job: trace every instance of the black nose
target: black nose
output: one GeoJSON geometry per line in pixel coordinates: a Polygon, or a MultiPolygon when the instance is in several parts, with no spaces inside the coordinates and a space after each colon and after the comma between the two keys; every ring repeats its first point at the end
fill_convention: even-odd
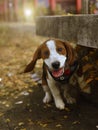
{"type": "Polygon", "coordinates": [[[60,66],[60,62],[56,61],[52,63],[52,67],[55,69],[58,69],[60,66]]]}

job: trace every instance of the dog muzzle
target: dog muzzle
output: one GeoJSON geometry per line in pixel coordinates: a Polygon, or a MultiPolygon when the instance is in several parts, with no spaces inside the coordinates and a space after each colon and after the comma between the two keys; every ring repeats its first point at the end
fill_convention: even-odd
{"type": "Polygon", "coordinates": [[[51,71],[48,69],[49,72],[55,81],[61,82],[64,83],[68,83],[70,78],[76,70],[78,67],[78,61],[75,61],[72,65],[67,67],[58,69],[58,70],[51,71]]]}

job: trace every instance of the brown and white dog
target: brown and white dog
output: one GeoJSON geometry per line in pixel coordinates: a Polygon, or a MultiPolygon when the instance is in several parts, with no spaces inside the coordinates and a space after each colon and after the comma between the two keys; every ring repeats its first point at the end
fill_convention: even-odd
{"type": "Polygon", "coordinates": [[[52,96],[53,97],[55,104],[58,109],[64,109],[65,107],[64,99],[62,97],[61,90],[63,90],[64,96],[67,102],[67,103],[72,104],[76,102],[75,96],[74,98],[72,94],[72,93],[76,93],[78,84],[77,77],[77,73],[78,65],[77,56],[75,51],[71,45],[69,43],[61,41],[61,40],[54,39],[50,39],[46,41],[38,47],[34,54],[33,59],[27,66],[24,72],[29,72],[33,70],[37,60],[42,58],[43,60],[43,67],[42,84],[43,88],[45,92],[45,96],[43,100],[44,103],[48,103],[52,100],[52,96]]]}

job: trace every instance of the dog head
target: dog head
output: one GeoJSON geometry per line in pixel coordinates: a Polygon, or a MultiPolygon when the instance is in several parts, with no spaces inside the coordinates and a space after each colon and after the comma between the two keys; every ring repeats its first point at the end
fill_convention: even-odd
{"type": "Polygon", "coordinates": [[[58,40],[50,39],[52,40],[48,40],[46,41],[38,47],[34,54],[33,59],[27,66],[24,71],[25,72],[29,72],[33,70],[37,60],[42,58],[45,64],[49,70],[54,75],[52,76],[57,77],[59,76],[63,73],[65,65],[67,64],[69,65],[73,64],[74,60],[75,62],[76,56],[75,52],[73,48],[69,43],[61,41],[62,40],[58,40]]]}

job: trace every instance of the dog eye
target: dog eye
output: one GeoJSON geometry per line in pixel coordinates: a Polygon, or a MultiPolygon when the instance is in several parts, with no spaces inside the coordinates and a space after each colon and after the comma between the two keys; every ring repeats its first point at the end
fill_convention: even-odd
{"type": "Polygon", "coordinates": [[[48,56],[49,54],[48,50],[47,52],[46,50],[44,53],[45,56],[48,56]]]}
{"type": "Polygon", "coordinates": [[[63,48],[59,47],[61,48],[57,48],[57,50],[58,52],[62,52],[63,48]]]}

